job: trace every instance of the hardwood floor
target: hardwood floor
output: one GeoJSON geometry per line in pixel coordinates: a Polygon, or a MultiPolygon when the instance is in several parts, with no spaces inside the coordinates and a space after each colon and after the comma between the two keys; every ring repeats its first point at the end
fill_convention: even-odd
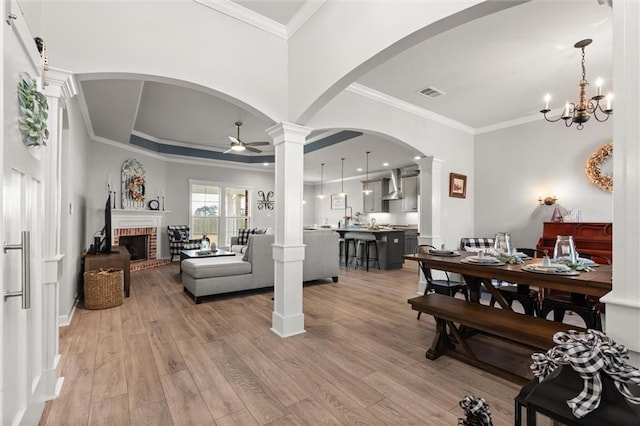
{"type": "Polygon", "coordinates": [[[182,290],[177,263],[131,273],[131,296],[118,308],[94,311],[77,308],[71,325],[60,330],[60,344],[62,359],[59,368],[65,379],[60,398],[47,403],[40,425],[84,425],[88,424],[139,425],[260,425],[373,424],[454,425],[463,414],[457,403],[467,394],[485,398],[490,406],[495,426],[513,424],[513,398],[519,390],[518,386],[447,357],[432,361],[425,359],[425,351],[431,343],[435,329],[433,318],[425,314],[419,321],[406,300],[416,295],[417,272],[413,263],[409,261],[402,270],[391,271],[340,269],[340,282],[305,286],[304,292],[305,334],[283,339],[271,332],[272,291],[212,299],[196,306],[182,290]]]}

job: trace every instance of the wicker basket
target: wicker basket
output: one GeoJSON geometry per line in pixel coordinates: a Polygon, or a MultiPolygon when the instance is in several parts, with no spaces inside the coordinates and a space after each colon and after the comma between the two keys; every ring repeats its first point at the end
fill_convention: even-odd
{"type": "Polygon", "coordinates": [[[121,305],[123,302],[123,290],[124,282],[122,269],[117,269],[112,268],[108,269],[92,270],[84,272],[84,307],[87,309],[105,309],[121,305]]]}

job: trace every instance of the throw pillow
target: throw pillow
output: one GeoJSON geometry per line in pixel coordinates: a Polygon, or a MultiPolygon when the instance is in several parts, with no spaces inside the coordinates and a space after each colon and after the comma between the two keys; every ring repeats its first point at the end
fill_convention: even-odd
{"type": "Polygon", "coordinates": [[[241,245],[247,245],[249,235],[253,233],[253,230],[249,229],[239,229],[238,232],[238,244],[241,245]]]}
{"type": "Polygon", "coordinates": [[[177,230],[173,230],[172,233],[174,242],[175,241],[182,241],[183,239],[183,235],[181,231],[177,230]]]}

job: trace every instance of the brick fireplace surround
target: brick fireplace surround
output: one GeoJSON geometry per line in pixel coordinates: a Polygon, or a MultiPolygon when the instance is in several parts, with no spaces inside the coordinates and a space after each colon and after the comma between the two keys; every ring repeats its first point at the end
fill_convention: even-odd
{"type": "Polygon", "coordinates": [[[163,259],[158,257],[161,252],[161,243],[158,237],[162,220],[162,213],[148,210],[120,210],[114,209],[112,212],[112,227],[113,245],[119,245],[120,236],[148,235],[148,251],[147,260],[143,261],[133,262],[130,265],[131,272],[155,267],[169,263],[171,259],[163,259]]]}

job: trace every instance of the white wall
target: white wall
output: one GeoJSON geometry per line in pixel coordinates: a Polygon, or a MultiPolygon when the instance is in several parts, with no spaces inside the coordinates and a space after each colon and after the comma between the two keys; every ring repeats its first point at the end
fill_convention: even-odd
{"type": "MultiPolygon", "coordinates": [[[[165,211],[171,211],[164,216],[160,238],[162,239],[162,250],[161,257],[169,257],[168,242],[166,231],[166,225],[189,224],[189,179],[226,183],[252,188],[251,197],[251,227],[275,227],[275,210],[257,209],[257,192],[261,190],[266,192],[274,190],[274,177],[272,168],[261,171],[253,171],[211,164],[180,161],[169,161],[144,153],[140,150],[130,150],[99,142],[92,141],[88,158],[89,170],[87,179],[89,183],[87,206],[87,247],[91,242],[93,233],[104,227],[104,205],[107,195],[107,176],[111,175],[114,182],[119,179],[121,167],[124,161],[133,157],[143,164],[146,175],[146,190],[149,197],[156,198],[158,190],[165,196],[165,211]]],[[[117,208],[121,208],[119,187],[118,194],[117,208]]]]}
{"type": "Polygon", "coordinates": [[[89,148],[89,139],[87,131],[81,116],[78,100],[75,98],[67,102],[66,115],[66,121],[63,125],[61,153],[61,239],[60,243],[61,251],[64,255],[59,295],[59,310],[61,325],[67,323],[70,319],[79,288],[79,279],[82,273],[81,255],[85,248],[88,237],[86,223],[87,219],[86,208],[89,189],[87,174],[91,166],[87,162],[87,155],[89,148]]]}
{"type": "MultiPolygon", "coordinates": [[[[561,123],[549,123],[545,121],[538,121],[475,136],[475,214],[476,236],[491,236],[500,231],[510,232],[516,245],[522,247],[534,247],[542,233],[543,221],[550,221],[554,206],[540,206],[537,201],[538,196],[557,196],[559,205],[566,209],[581,210],[584,222],[611,222],[613,217],[612,206],[612,194],[604,191],[589,182],[584,172],[586,160],[596,149],[612,140],[612,119],[605,123],[587,122],[581,132],[574,127],[567,128],[561,123]]],[[[612,164],[606,165],[602,168],[611,170],[612,164]]]]}

